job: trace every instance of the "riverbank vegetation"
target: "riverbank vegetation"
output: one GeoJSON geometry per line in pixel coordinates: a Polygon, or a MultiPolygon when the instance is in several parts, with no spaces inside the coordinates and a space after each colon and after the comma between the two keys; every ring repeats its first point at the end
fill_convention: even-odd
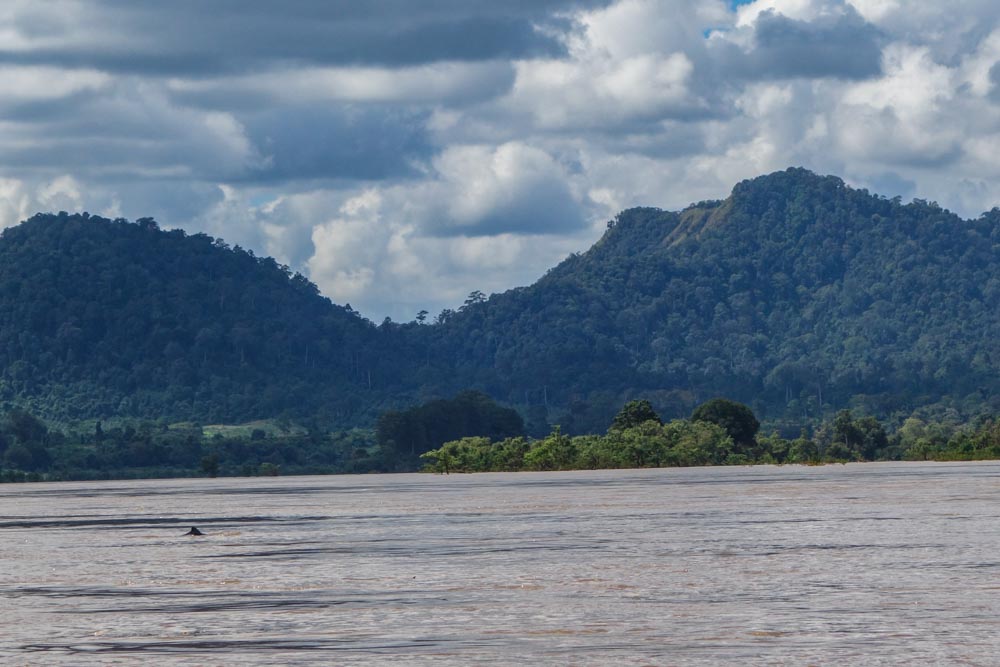
{"type": "Polygon", "coordinates": [[[533,471],[719,465],[776,464],[815,464],[857,461],[920,460],[956,461],[1000,458],[1000,420],[990,419],[964,425],[908,419],[891,436],[877,419],[843,410],[810,434],[804,432],[794,439],[760,433],[757,420],[746,406],[719,398],[698,407],[690,418],[662,423],[645,400],[627,403],[605,434],[570,437],[557,427],[546,437],[534,440],[519,436],[495,441],[484,437],[470,437],[454,440],[424,454],[427,471],[442,472],[533,471]]]}
{"type": "Polygon", "coordinates": [[[23,410],[12,410],[0,420],[0,482],[28,481],[236,476],[260,476],[294,474],[352,473],[380,471],[386,467],[371,432],[366,430],[326,431],[314,426],[299,426],[279,421],[256,422],[240,426],[140,421],[106,424],[99,421],[82,423],[69,428],[51,427],[23,410]]]}
{"type": "Polygon", "coordinates": [[[811,431],[789,439],[762,427],[749,407],[726,399],[714,399],[699,406],[688,418],[663,422],[647,400],[631,401],[620,410],[605,433],[573,436],[557,426],[541,437],[531,437],[519,415],[476,392],[464,392],[451,399],[440,399],[406,410],[386,412],[375,429],[325,430],[314,423],[296,424],[281,420],[265,420],[235,425],[156,421],[112,422],[88,421],[69,426],[50,425],[21,409],[12,409],[0,418],[0,482],[68,480],[405,472],[421,469],[445,473],[458,472],[595,469],[719,465],[774,464],[893,460],[931,460],[946,461],[1000,459],[1000,419],[981,419],[971,424],[910,418],[891,431],[878,419],[843,410],[811,431]]]}

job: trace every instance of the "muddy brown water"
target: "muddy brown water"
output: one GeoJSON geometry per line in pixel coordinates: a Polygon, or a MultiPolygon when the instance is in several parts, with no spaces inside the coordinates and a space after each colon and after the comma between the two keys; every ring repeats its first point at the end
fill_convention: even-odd
{"type": "Polygon", "coordinates": [[[392,475],[0,485],[0,663],[7,665],[143,664],[172,665],[412,664],[696,665],[853,664],[1000,664],[1000,463],[893,463],[816,467],[757,467],[464,475],[392,475]],[[183,537],[192,525],[202,529],[204,537],[183,537]]]}

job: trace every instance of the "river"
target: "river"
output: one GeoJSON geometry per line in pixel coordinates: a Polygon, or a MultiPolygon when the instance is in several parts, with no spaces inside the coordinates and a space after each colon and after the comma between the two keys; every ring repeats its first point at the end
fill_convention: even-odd
{"type": "Polygon", "coordinates": [[[689,665],[996,664],[1000,659],[1000,463],[877,463],[815,467],[783,466],[460,475],[389,475],[169,480],[0,485],[0,664],[9,665],[154,664],[164,665],[418,664],[689,665]],[[206,535],[183,537],[195,525],[206,535]]]}

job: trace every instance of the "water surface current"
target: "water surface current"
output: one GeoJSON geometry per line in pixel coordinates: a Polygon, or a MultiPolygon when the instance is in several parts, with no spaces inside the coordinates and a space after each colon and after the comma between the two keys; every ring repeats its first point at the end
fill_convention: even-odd
{"type": "Polygon", "coordinates": [[[814,467],[757,467],[460,475],[390,475],[25,484],[0,486],[0,663],[7,665],[153,664],[162,665],[412,664],[698,665],[1000,664],[1000,463],[937,464],[901,463],[814,467]],[[204,537],[182,537],[191,525],[200,527],[204,537]]]}

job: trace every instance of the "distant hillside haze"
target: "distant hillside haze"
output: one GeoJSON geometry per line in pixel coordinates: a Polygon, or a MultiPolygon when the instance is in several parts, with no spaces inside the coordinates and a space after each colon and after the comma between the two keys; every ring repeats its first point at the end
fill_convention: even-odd
{"type": "Polygon", "coordinates": [[[84,215],[38,215],[0,236],[0,400],[60,420],[117,416],[234,421],[285,415],[339,425],[371,425],[381,411],[475,388],[519,409],[529,429],[560,423],[567,432],[601,432],[626,399],[648,398],[663,417],[686,416],[702,400],[722,395],[749,404],[761,420],[791,430],[849,406],[883,417],[902,418],[918,411],[967,417],[1000,410],[1000,210],[966,221],[928,201],[905,203],[848,187],[838,178],[792,169],[740,183],[724,201],[702,202],[676,213],[645,207],[621,212],[593,248],[564,261],[535,284],[483,299],[475,294],[456,312],[441,313],[436,324],[374,324],[322,297],[309,281],[275,262],[203,235],[161,230],[149,218],[131,224],[84,215]]]}

